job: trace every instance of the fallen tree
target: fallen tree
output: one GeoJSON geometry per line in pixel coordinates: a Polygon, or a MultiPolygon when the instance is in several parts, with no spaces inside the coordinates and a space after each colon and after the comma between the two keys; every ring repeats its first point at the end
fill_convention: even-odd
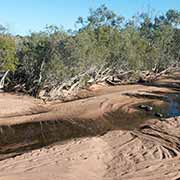
{"type": "Polygon", "coordinates": [[[101,83],[106,84],[112,86],[129,84],[142,83],[149,83],[157,80],[163,76],[167,74],[176,70],[178,69],[174,65],[170,67],[159,72],[151,71],[137,71],[126,71],[120,70],[118,71],[111,68],[104,68],[106,69],[100,68],[99,70],[95,69],[92,70],[92,69],[85,72],[77,75],[68,80],[51,87],[45,86],[39,91],[38,97],[42,99],[49,100],[62,100],[64,101],[76,99],[78,98],[77,95],[80,90],[85,89],[93,84],[97,84],[101,83]]]}

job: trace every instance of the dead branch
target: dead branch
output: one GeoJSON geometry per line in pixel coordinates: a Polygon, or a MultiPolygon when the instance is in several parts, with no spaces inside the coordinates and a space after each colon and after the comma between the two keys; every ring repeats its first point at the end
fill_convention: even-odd
{"type": "Polygon", "coordinates": [[[0,89],[1,91],[4,87],[5,78],[6,78],[9,72],[9,70],[7,70],[1,79],[0,84],[0,89]]]}

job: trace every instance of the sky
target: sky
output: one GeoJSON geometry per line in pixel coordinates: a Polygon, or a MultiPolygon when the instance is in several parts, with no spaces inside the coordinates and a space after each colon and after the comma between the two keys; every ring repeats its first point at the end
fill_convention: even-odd
{"type": "Polygon", "coordinates": [[[43,29],[46,25],[52,25],[63,26],[65,30],[70,29],[75,29],[75,22],[79,16],[86,17],[88,16],[89,10],[91,8],[95,9],[104,3],[109,8],[114,11],[118,14],[123,16],[127,18],[131,17],[139,12],[143,12],[153,10],[158,14],[163,13],[169,9],[173,9],[180,10],[180,0],[0,0],[0,24],[6,26],[12,34],[17,35],[17,34],[22,35],[26,35],[30,32],[37,32],[43,29]]]}

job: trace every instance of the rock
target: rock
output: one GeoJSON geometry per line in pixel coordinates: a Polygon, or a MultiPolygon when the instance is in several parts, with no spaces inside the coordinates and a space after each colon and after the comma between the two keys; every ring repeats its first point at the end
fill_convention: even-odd
{"type": "Polygon", "coordinates": [[[147,111],[152,111],[153,109],[153,107],[148,105],[142,105],[144,104],[138,106],[140,107],[138,108],[143,109],[147,111]]]}
{"type": "Polygon", "coordinates": [[[153,109],[153,107],[147,105],[145,110],[148,111],[152,111],[153,109]]]}
{"type": "Polygon", "coordinates": [[[163,116],[164,115],[158,112],[157,113],[156,111],[155,116],[162,118],[163,116]]]}
{"type": "Polygon", "coordinates": [[[140,105],[139,106],[140,109],[145,109],[146,107],[147,106],[142,104],[140,105]]]}

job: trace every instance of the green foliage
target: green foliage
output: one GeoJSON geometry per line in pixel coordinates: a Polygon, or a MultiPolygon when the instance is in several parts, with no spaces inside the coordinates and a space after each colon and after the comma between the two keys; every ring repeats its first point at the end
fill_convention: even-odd
{"type": "Polygon", "coordinates": [[[17,58],[16,57],[16,49],[15,42],[14,38],[7,35],[0,35],[0,70],[9,70],[14,72],[16,70],[16,66],[18,62],[17,58]]]}
{"type": "MultiPolygon", "coordinates": [[[[25,84],[25,88],[32,94],[36,94],[39,88],[47,84],[53,86],[66,80],[80,73],[85,72],[91,69],[97,69],[109,67],[115,70],[133,70],[137,71],[146,70],[152,70],[155,66],[159,71],[174,63],[180,62],[180,32],[179,28],[180,20],[180,11],[170,10],[161,15],[157,15],[152,18],[148,14],[144,13],[138,16],[133,17],[127,21],[121,16],[108,9],[104,4],[95,10],[90,9],[90,13],[87,18],[79,17],[77,21],[77,27],[80,27],[75,31],[69,31],[67,32],[62,29],[55,26],[46,26],[45,30],[38,33],[32,33],[31,35],[22,37],[19,36],[15,37],[3,33],[7,30],[0,27],[0,57],[0,68],[5,69],[16,70],[11,79],[15,82],[22,84],[25,84]],[[16,69],[17,61],[18,63],[17,69],[16,69]],[[16,42],[15,46],[14,38],[16,42]]],[[[89,77],[81,82],[83,84],[87,81],[89,77]]]]}

